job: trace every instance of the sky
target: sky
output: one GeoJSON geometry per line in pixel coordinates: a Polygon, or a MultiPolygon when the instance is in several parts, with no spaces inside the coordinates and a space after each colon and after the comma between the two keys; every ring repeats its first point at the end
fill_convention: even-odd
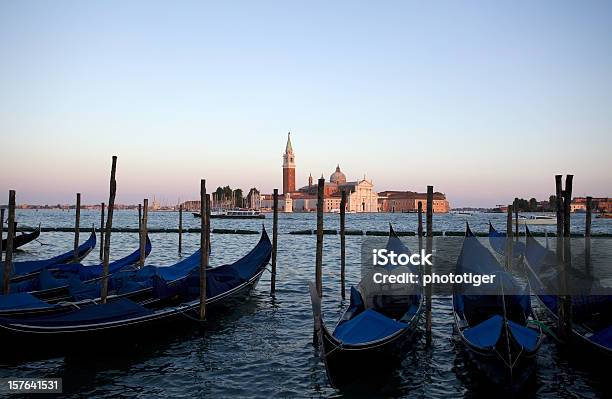
{"type": "Polygon", "coordinates": [[[205,178],[211,191],[220,185],[267,191],[282,187],[282,156],[289,130],[296,156],[298,186],[305,185],[308,175],[329,177],[338,163],[349,179],[370,178],[379,192],[387,189],[424,191],[428,184],[445,193],[453,206],[491,206],[510,202],[515,197],[546,199],[554,190],[554,174],[574,173],[574,195],[612,196],[612,1],[525,1],[375,1],[234,1],[230,2],[0,1],[0,192],[17,189],[17,203],[49,204],[74,202],[75,192],[82,192],[83,204],[107,201],[111,155],[118,155],[117,203],[135,203],[154,196],[166,204],[198,197],[200,178],[205,178]]]}

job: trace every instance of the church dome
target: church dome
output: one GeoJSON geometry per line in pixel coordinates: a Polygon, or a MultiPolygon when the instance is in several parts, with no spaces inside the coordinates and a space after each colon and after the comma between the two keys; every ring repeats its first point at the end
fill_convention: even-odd
{"type": "Polygon", "coordinates": [[[339,166],[338,164],[335,171],[330,177],[330,182],[333,183],[339,184],[346,183],[346,178],[345,174],[341,171],[339,166]]]}

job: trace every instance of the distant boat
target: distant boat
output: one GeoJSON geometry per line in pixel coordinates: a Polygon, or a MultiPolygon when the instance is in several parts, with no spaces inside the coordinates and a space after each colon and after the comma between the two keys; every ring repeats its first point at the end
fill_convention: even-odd
{"type": "Polygon", "coordinates": [[[596,216],[596,218],[611,218],[612,220],[612,213],[601,213],[596,216]]]}
{"type": "MultiPolygon", "coordinates": [[[[339,214],[341,210],[337,208],[336,208],[329,210],[329,213],[332,213],[339,214]]],[[[345,212],[346,214],[351,213],[357,213],[357,212],[353,210],[354,211],[349,210],[345,210],[345,212]]]]}
{"type": "MultiPolygon", "coordinates": [[[[257,210],[234,209],[232,210],[218,210],[211,212],[210,218],[229,219],[264,219],[266,215],[257,210]]],[[[200,218],[201,214],[197,212],[192,212],[195,217],[200,218]]]]}
{"type": "Polygon", "coordinates": [[[519,217],[518,221],[519,225],[553,225],[557,223],[556,217],[548,215],[532,215],[528,217],[519,217]]]}
{"type": "Polygon", "coordinates": [[[449,213],[456,215],[462,215],[473,216],[475,212],[465,211],[450,211],[449,213]]]}

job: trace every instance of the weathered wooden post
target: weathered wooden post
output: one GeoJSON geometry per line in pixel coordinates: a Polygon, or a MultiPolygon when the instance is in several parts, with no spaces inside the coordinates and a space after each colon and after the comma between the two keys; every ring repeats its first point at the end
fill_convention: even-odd
{"type": "Polygon", "coordinates": [[[346,257],[346,243],[345,224],[346,204],[346,200],[347,194],[345,190],[341,190],[340,215],[340,248],[341,268],[340,272],[341,282],[341,298],[345,300],[345,279],[346,257]]]}
{"type": "Polygon", "coordinates": [[[107,219],[105,229],[104,247],[103,266],[103,270],[101,292],[101,299],[102,303],[106,303],[108,290],[109,258],[110,258],[110,242],[112,227],[112,222],[116,190],[116,178],[115,180],[116,170],[117,156],[113,156],[112,161],[110,181],[110,191],[108,204],[107,219]]]}
{"type": "Polygon", "coordinates": [[[587,195],[586,200],[586,208],[585,231],[585,267],[587,275],[591,275],[591,233],[592,211],[592,197],[587,195]]]}
{"type": "Polygon", "coordinates": [[[3,258],[3,250],[4,250],[2,246],[3,244],[3,234],[4,214],[4,208],[1,208],[0,211],[0,263],[2,262],[3,258]]]}
{"type": "Polygon", "coordinates": [[[517,242],[519,239],[519,201],[518,197],[515,197],[513,208],[514,208],[515,222],[515,238],[517,242]]]}
{"type": "Polygon", "coordinates": [[[73,261],[76,262],[79,257],[79,249],[78,251],[79,243],[80,220],[81,195],[82,194],[78,193],[76,195],[76,202],[75,225],[74,238],[73,261]]]}
{"type": "Polygon", "coordinates": [[[571,247],[570,243],[571,231],[571,203],[573,184],[573,175],[566,175],[565,186],[563,192],[563,207],[564,215],[563,219],[564,223],[563,230],[563,265],[564,271],[563,276],[564,280],[563,284],[565,291],[562,303],[562,307],[564,307],[563,314],[565,318],[564,322],[563,322],[565,330],[564,335],[568,341],[571,337],[572,325],[572,301],[571,292],[572,288],[568,284],[568,270],[571,266],[571,247]]]}
{"type": "Polygon", "coordinates": [[[276,279],[276,272],[277,250],[278,228],[278,189],[275,188],[273,192],[273,228],[271,264],[271,283],[270,293],[273,297],[275,293],[276,279]]]}
{"type": "Polygon", "coordinates": [[[9,294],[10,288],[10,283],[12,264],[13,246],[13,242],[15,234],[15,197],[16,195],[15,190],[9,190],[8,229],[7,233],[7,237],[6,254],[4,264],[3,287],[3,292],[5,295],[9,294]]]}
{"type": "Polygon", "coordinates": [[[179,206],[179,216],[178,235],[178,251],[180,255],[182,252],[182,229],[183,231],[182,224],[182,217],[183,207],[181,203],[179,206]]]}
{"type": "Polygon", "coordinates": [[[570,237],[571,229],[571,200],[573,185],[573,175],[566,175],[565,185],[565,189],[563,191],[563,202],[564,219],[563,217],[564,224],[563,229],[564,237],[570,237]]]}
{"type": "Polygon", "coordinates": [[[148,210],[148,199],[144,199],[143,202],[144,203],[143,208],[143,215],[141,223],[140,234],[140,250],[139,267],[144,267],[146,256],[146,240],[148,232],[147,233],[148,210]]]}
{"type": "Polygon", "coordinates": [[[209,256],[211,252],[211,203],[210,194],[207,194],[206,199],[206,210],[207,214],[206,221],[206,240],[208,249],[207,262],[208,266],[208,262],[209,256]]]}
{"type": "Polygon", "coordinates": [[[315,275],[317,291],[319,298],[322,298],[322,254],[323,248],[323,218],[324,196],[324,189],[325,179],[321,177],[318,181],[317,208],[317,227],[316,250],[316,266],[315,275]]]}
{"type": "Polygon", "coordinates": [[[101,209],[100,230],[100,260],[103,260],[104,242],[104,222],[105,208],[105,204],[103,201],[101,204],[101,209]]]}
{"type": "Polygon", "coordinates": [[[555,196],[556,203],[556,213],[557,225],[556,236],[558,241],[563,235],[563,217],[564,215],[563,210],[562,175],[555,175],[556,197],[555,196]]]}
{"type": "Polygon", "coordinates": [[[206,181],[201,178],[200,197],[201,230],[200,245],[200,285],[200,298],[199,317],[202,322],[205,318],[206,294],[206,268],[208,264],[208,247],[206,230],[207,228],[207,217],[208,213],[206,209],[207,205],[206,186],[206,181]]]}
{"type": "Polygon", "coordinates": [[[586,200],[586,210],[585,231],[585,237],[591,237],[591,233],[592,213],[592,197],[587,195],[586,200]]]}
{"type": "Polygon", "coordinates": [[[507,216],[506,239],[505,254],[506,270],[510,270],[511,266],[513,245],[512,242],[512,223],[513,205],[508,205],[507,216]]]}
{"type": "Polygon", "coordinates": [[[417,202],[417,214],[418,218],[417,235],[420,237],[424,236],[423,235],[423,220],[422,215],[423,217],[423,212],[422,201],[417,202]]]}
{"type": "Polygon", "coordinates": [[[556,195],[556,214],[557,218],[556,247],[557,266],[558,278],[558,291],[557,296],[559,305],[557,309],[558,323],[557,327],[559,336],[566,342],[570,338],[567,322],[566,288],[564,257],[565,253],[564,248],[564,228],[565,224],[564,219],[565,215],[564,206],[564,202],[565,195],[562,183],[562,175],[555,175],[556,195]]]}
{"type": "MultiPolygon", "coordinates": [[[[426,254],[432,254],[433,238],[433,186],[427,186],[426,220],[426,230],[427,234],[426,241],[426,254]]],[[[432,340],[432,287],[429,283],[426,288],[426,345],[430,347],[432,340]]],[[[427,265],[426,268],[426,274],[431,274],[431,266],[427,265]]]]}

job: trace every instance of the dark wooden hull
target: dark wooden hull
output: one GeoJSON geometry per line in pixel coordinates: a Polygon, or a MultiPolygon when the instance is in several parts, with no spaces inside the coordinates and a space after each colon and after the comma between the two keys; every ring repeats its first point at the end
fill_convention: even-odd
{"type": "MultiPolygon", "coordinates": [[[[41,231],[40,226],[37,229],[30,233],[24,233],[17,235],[13,238],[13,250],[17,249],[22,246],[30,242],[36,240],[39,236],[41,231]]],[[[7,239],[2,239],[2,251],[6,251],[7,239]]]]}

